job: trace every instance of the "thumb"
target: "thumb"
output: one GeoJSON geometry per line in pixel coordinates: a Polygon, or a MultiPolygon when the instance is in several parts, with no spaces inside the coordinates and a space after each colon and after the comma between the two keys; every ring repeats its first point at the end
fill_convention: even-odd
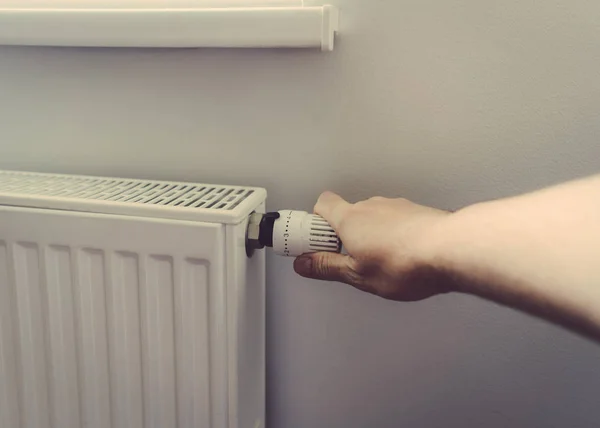
{"type": "Polygon", "coordinates": [[[357,285],[360,278],[355,269],[356,263],[352,257],[336,253],[322,252],[302,255],[294,261],[294,268],[297,273],[303,277],[320,280],[343,282],[352,285],[357,285]]]}

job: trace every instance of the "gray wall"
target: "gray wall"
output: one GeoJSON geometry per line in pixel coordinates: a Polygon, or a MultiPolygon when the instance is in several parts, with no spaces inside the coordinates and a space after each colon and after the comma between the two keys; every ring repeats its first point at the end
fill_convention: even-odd
{"type": "MultiPolygon", "coordinates": [[[[111,50],[0,48],[0,168],[249,184],[268,187],[270,208],[310,208],[321,190],[332,188],[353,201],[376,194],[407,197],[443,208],[456,208],[473,202],[506,196],[600,170],[600,3],[596,0],[507,0],[500,2],[473,0],[337,0],[343,11],[343,33],[333,54],[305,51],[111,50]]],[[[309,282],[294,276],[290,260],[269,258],[268,309],[269,426],[273,428],[512,427],[594,427],[600,425],[600,348],[548,324],[470,297],[448,296],[417,304],[392,304],[339,285],[309,282]]]]}

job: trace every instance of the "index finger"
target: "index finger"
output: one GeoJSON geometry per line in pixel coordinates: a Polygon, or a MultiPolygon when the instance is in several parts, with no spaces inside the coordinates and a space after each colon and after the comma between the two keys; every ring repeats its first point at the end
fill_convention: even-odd
{"type": "Polygon", "coordinates": [[[349,203],[340,196],[332,192],[327,191],[321,194],[314,208],[315,213],[322,216],[336,231],[339,227],[344,216],[351,204],[349,203]]]}

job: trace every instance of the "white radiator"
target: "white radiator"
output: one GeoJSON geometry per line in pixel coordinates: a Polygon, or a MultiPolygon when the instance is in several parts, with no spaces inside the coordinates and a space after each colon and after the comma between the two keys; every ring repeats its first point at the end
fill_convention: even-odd
{"type": "Polygon", "coordinates": [[[264,340],[264,251],[247,258],[245,247],[247,220],[252,211],[264,212],[265,190],[256,188],[0,171],[0,428],[256,428],[264,426],[264,340]]]}

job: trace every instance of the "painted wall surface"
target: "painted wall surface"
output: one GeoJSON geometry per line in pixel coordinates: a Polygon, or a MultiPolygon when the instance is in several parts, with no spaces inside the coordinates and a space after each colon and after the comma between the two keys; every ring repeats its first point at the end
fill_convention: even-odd
{"type": "MultiPolygon", "coordinates": [[[[475,0],[337,0],[342,10],[342,35],[332,55],[313,51],[139,50],[0,48],[0,168],[254,185],[268,187],[270,208],[310,209],[321,190],[333,189],[353,201],[373,195],[402,196],[450,210],[474,202],[513,194],[600,171],[600,3],[596,0],[506,0],[498,3],[475,0]]],[[[594,427],[600,425],[600,348],[560,329],[495,305],[465,296],[447,296],[416,304],[389,303],[340,285],[306,281],[295,276],[289,260],[270,257],[268,271],[268,421],[271,428],[520,427],[594,427]]]]}

